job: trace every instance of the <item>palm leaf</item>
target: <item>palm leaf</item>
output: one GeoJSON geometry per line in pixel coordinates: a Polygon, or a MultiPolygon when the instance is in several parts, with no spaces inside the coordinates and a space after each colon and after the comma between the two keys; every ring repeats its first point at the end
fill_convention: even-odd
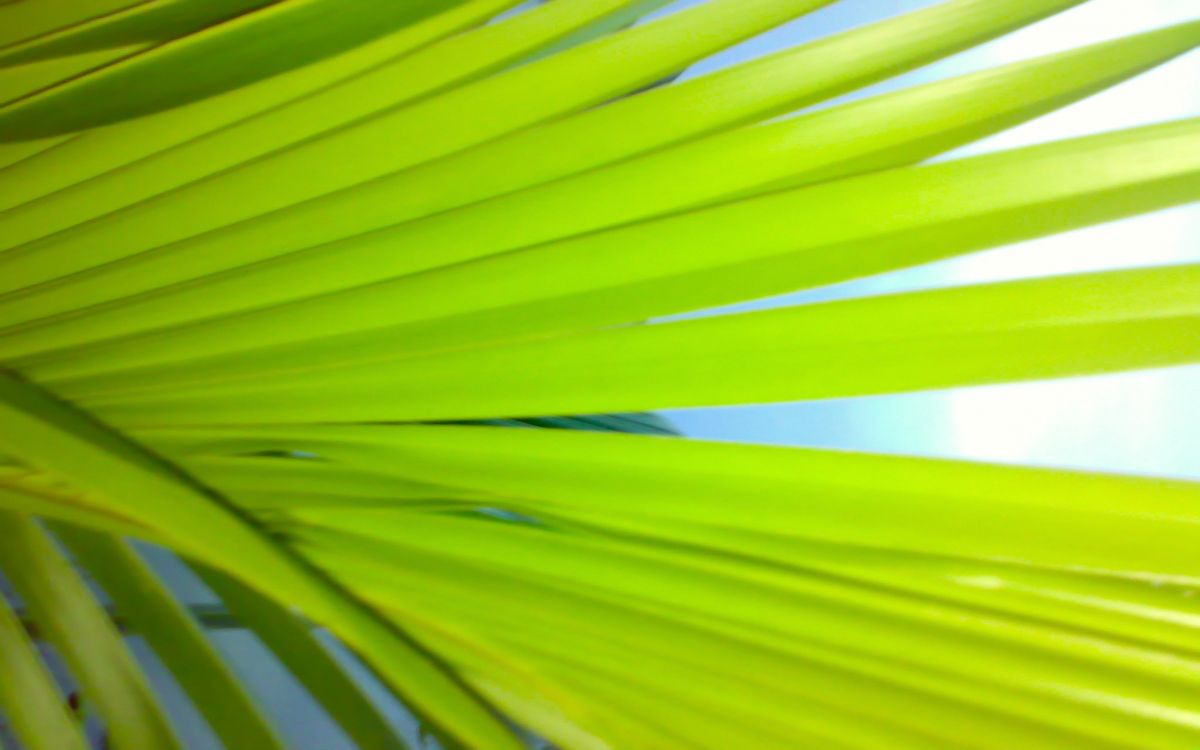
{"type": "Polygon", "coordinates": [[[287,717],[272,716],[211,639],[218,629],[248,628],[359,748],[417,748],[431,732],[440,746],[501,750],[552,742],[563,748],[1190,748],[1200,741],[1197,485],[1179,481],[683,439],[648,409],[856,396],[1159,367],[1200,361],[1200,266],[1163,266],[869,297],[669,322],[653,319],[884,272],[1194,201],[1200,193],[1200,121],[1189,119],[965,158],[923,162],[1121,83],[1200,45],[1200,20],[824,108],[810,107],[1033,23],[1082,0],[950,0],[703,76],[675,80],[693,62],[828,4],[825,0],[713,0],[641,22],[665,0],[562,0],[525,7],[512,0],[436,2],[19,0],[0,7],[0,568],[14,591],[0,603],[0,709],[24,749],[83,748],[97,722],[117,750],[187,747],[178,711],[127,639],[140,638],[227,749],[288,747],[287,717]],[[174,573],[144,556],[146,543],[177,554],[212,591],[210,602],[189,599],[174,573]],[[69,710],[63,691],[78,685],[83,716],[69,710]]]}
{"type": "Polygon", "coordinates": [[[203,713],[209,724],[226,745],[246,744],[264,748],[283,748],[281,741],[184,607],[180,605],[128,543],[108,535],[63,524],[53,526],[57,535],[74,554],[76,560],[93,575],[127,619],[127,627],[140,634],[181,683],[192,702],[203,713]]]}
{"type": "Polygon", "coordinates": [[[115,628],[86,589],[83,582],[40,527],[30,519],[5,512],[2,518],[5,545],[1,553],[4,569],[78,679],[83,689],[106,719],[117,745],[174,748],[180,746],[145,678],[122,643],[115,628]]]}
{"type": "Polygon", "coordinates": [[[51,750],[61,748],[69,750],[82,750],[87,747],[84,737],[69,714],[50,673],[39,658],[33,644],[6,601],[0,601],[0,636],[3,647],[0,652],[3,662],[5,680],[0,685],[0,705],[10,710],[17,734],[34,750],[51,750]]]}

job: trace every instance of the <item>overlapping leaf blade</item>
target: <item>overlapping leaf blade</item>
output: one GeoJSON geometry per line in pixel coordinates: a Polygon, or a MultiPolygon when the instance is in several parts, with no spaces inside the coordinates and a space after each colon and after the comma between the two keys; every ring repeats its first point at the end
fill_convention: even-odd
{"type": "MultiPolygon", "coordinates": [[[[115,534],[158,542],[187,557],[361,746],[401,747],[398,736],[311,630],[327,627],[450,741],[489,750],[520,744],[493,707],[565,748],[804,747],[839,748],[1189,748],[1200,736],[1195,484],[881,456],[729,445],[584,431],[671,432],[641,416],[563,417],[663,407],[840,397],[1198,362],[1200,270],[1182,265],[919,292],[650,325],[646,319],[868,275],[1183,203],[1200,196],[1200,148],[1194,119],[926,166],[914,163],[1065,105],[1193,49],[1200,21],[784,119],[767,121],[971,46],[1080,3],[1076,0],[953,0],[700,78],[641,91],[707,54],[825,5],[821,0],[716,0],[630,28],[657,0],[555,0],[487,23],[514,1],[372,3],[316,29],[331,0],[286,0],[173,41],[240,4],[96,1],[77,7],[0,5],[0,16],[26,25],[0,36],[15,92],[102,66],[0,110],[0,152],[0,450],[0,508],[93,530],[61,527],[116,600],[118,620],[155,642],[198,702],[231,684],[187,615],[115,534]],[[377,424],[470,420],[492,426],[377,424]]],[[[45,729],[22,729],[30,746],[75,741],[15,619],[0,624],[45,729]]],[[[107,614],[77,586],[68,613],[85,609],[98,654],[73,646],[73,671],[90,674],[121,645],[107,614]]],[[[234,688],[208,708],[227,745],[270,730],[234,688]]],[[[39,540],[35,556],[76,580],[37,523],[21,517],[3,539],[39,540]]],[[[124,716],[120,698],[147,694],[125,662],[104,713],[124,716]]],[[[2,560],[26,589],[38,567],[8,550],[2,560]]],[[[169,745],[169,730],[148,711],[120,731],[157,726],[169,745]]]]}
{"type": "Polygon", "coordinates": [[[70,563],[58,552],[45,532],[36,522],[8,511],[0,511],[5,544],[0,547],[0,563],[78,679],[88,701],[93,702],[117,744],[132,747],[177,748],[181,746],[146,679],[106,615],[92,597],[70,563]]]}
{"type": "Polygon", "coordinates": [[[5,600],[0,596],[0,663],[5,679],[0,682],[0,707],[4,708],[18,737],[32,750],[84,750],[87,746],[82,733],[70,714],[52,677],[38,656],[34,645],[5,600]]]}
{"type": "Polygon", "coordinates": [[[175,599],[128,543],[110,536],[80,529],[67,524],[57,524],[54,528],[56,534],[73,553],[77,561],[92,574],[109,595],[130,626],[146,639],[188,694],[192,701],[227,746],[245,743],[268,750],[283,748],[282,741],[260,713],[227,665],[223,662],[186,609],[175,599]]]}
{"type": "MultiPolygon", "coordinates": [[[[372,297],[353,294],[353,287],[503,253],[718,202],[736,195],[749,195],[841,177],[917,161],[1038,114],[1200,44],[1200,24],[1191,24],[917,89],[766,126],[741,129],[631,161],[362,236],[266,260],[254,267],[234,267],[273,247],[258,245],[249,253],[239,242],[256,238],[221,236],[148,254],[81,273],[0,302],[0,320],[20,324],[110,301],[109,309],[29,328],[25,334],[48,344],[55,340],[51,331],[75,327],[94,339],[255,307],[266,307],[347,289],[342,305],[360,312],[372,297]]],[[[404,280],[386,289],[365,291],[369,296],[410,297],[404,280]]],[[[664,240],[617,233],[611,241],[640,245],[664,240]]],[[[385,308],[370,317],[381,324],[399,316],[385,308]]],[[[422,278],[415,282],[430,291],[439,282],[422,278]]],[[[336,321],[337,310],[326,305],[322,317],[336,321]]],[[[475,273],[490,278],[498,272],[485,265],[475,273]]],[[[297,311],[280,308],[276,317],[294,318],[297,311]]],[[[557,252],[574,256],[582,253],[569,245],[557,252]]],[[[326,217],[317,214],[303,223],[317,225],[326,217]]],[[[556,275],[549,265],[541,275],[556,275]]]]}
{"type": "Polygon", "coordinates": [[[446,3],[427,0],[393,3],[368,0],[310,0],[271,4],[246,15],[166,43],[111,65],[12,102],[0,110],[0,140],[9,141],[58,135],[156,112],[229,90],[367,42],[391,30],[438,11],[446,3]],[[204,65],[205,76],[188,76],[185,72],[197,65],[204,65]]]}

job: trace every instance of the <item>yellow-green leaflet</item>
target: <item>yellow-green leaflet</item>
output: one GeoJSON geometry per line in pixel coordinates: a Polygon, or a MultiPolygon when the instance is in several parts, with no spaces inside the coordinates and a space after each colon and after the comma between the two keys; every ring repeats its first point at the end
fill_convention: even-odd
{"type": "MultiPolygon", "coordinates": [[[[342,465],[425,482],[440,477],[459,492],[484,492],[475,504],[524,502],[529,507],[587,512],[606,523],[623,524],[626,516],[682,520],[703,525],[949,556],[1028,562],[1065,570],[1092,567],[1107,554],[1115,573],[1174,576],[1184,583],[1196,575],[1187,548],[1200,491],[1194,483],[1030,469],[904,457],[561,431],[439,426],[266,426],[238,428],[139,430],[138,435],[189,463],[196,456],[272,448],[310,451],[342,465]],[[1130,534],[1125,546],[1080,533],[1067,545],[1064,538],[1085,517],[1089,524],[1145,525],[1154,534],[1130,534]],[[964,521],[1000,512],[1045,517],[1036,529],[1021,524],[974,526],[964,521]],[[954,495],[954,511],[934,520],[924,505],[954,495]],[[704,472],[675,471],[689,463],[712,464],[704,472]],[[723,508],[737,502],[746,512],[731,519],[723,508]],[[922,534],[944,523],[946,534],[925,540],[922,534]],[[571,476],[587,470],[588,482],[571,486],[571,476]],[[756,483],[738,488],[750,476],[756,483]],[[538,466],[554,457],[552,466],[538,466]]],[[[324,518],[351,514],[351,510],[301,509],[300,517],[324,518]]],[[[361,509],[366,518],[378,509],[361,509]]]]}
{"type": "Polygon", "coordinates": [[[665,404],[675,407],[831,398],[1175,365],[1200,361],[1200,264],[1062,277],[843,301],[663,324],[614,328],[314,372],[291,377],[174,388],[162,393],[115,394],[80,400],[107,421],[120,426],[184,424],[244,424],[323,421],[474,419],[504,416],[635,410],[665,404]]]}
{"type": "Polygon", "coordinates": [[[87,744],[79,728],[69,714],[51,675],[38,657],[34,645],[6,601],[0,601],[0,666],[6,678],[0,681],[0,706],[8,717],[18,738],[32,750],[85,750],[87,744]]]}
{"type": "MultiPolygon", "coordinates": [[[[488,75],[575,31],[586,28],[621,9],[643,5],[632,0],[606,0],[600,3],[572,0],[547,6],[413,51],[414,47],[480,20],[509,4],[490,0],[464,4],[454,11],[402,30],[379,42],[329,62],[318,63],[297,77],[305,89],[272,109],[250,100],[256,114],[170,148],[151,152],[146,158],[44,197],[20,208],[4,221],[10,234],[5,246],[53,232],[210,176],[219,180],[222,171],[361,121],[488,75]],[[330,84],[313,88],[312,79],[330,84]],[[331,71],[339,76],[328,81],[331,71]],[[338,70],[350,67],[351,74],[338,70]]],[[[51,180],[65,159],[29,165],[34,179],[51,180]]],[[[146,129],[136,121],[113,127],[117,132],[146,129]]],[[[276,92],[281,88],[269,80],[257,86],[276,92]]],[[[22,188],[23,203],[34,198],[22,188]]],[[[196,109],[212,110],[201,101],[196,109]]],[[[193,116],[185,127],[195,128],[193,116]]],[[[68,174],[78,167],[66,164],[68,174]]],[[[247,97],[235,96],[238,104],[247,97]]]]}
{"type": "Polygon", "coordinates": [[[276,0],[156,0],[136,4],[117,12],[101,16],[19,44],[0,48],[0,67],[4,67],[144,42],[160,42],[183,35],[268,4],[276,0]]]}
{"type": "Polygon", "coordinates": [[[25,97],[50,88],[62,81],[96,70],[113,63],[130,57],[149,48],[147,43],[135,43],[117,47],[83,52],[68,56],[29,62],[10,67],[0,67],[0,108],[25,97]]]}
{"type": "Polygon", "coordinates": [[[323,646],[310,626],[295,615],[215,569],[197,567],[196,571],[208,586],[220,595],[222,601],[237,618],[259,636],[267,647],[284,663],[330,715],[360,747],[377,747],[383,750],[404,750],[405,746],[395,735],[386,721],[362,690],[343,670],[323,646]]]}
{"type": "MultiPolygon", "coordinates": [[[[159,113],[68,136],[72,143],[27,159],[0,180],[0,205],[6,209],[25,204],[84,182],[78,189],[90,198],[83,204],[91,214],[66,212],[60,202],[56,211],[44,212],[45,202],[37,205],[37,236],[105,212],[109,200],[116,206],[125,205],[139,193],[123,193],[104,180],[88,181],[125,166],[118,174],[130,173],[139,178],[131,183],[155,193],[143,160],[167,158],[171,163],[172,186],[188,179],[174,147],[185,153],[194,146],[182,146],[209,134],[215,134],[248,119],[271,118],[275,108],[297,101],[389,63],[442,38],[479,23],[513,4],[516,0],[472,0],[419,23],[396,30],[371,43],[273,77],[212,97],[159,113]]],[[[223,158],[236,158],[237,150],[231,153],[207,151],[204,159],[191,160],[191,168],[219,169],[223,158]]],[[[0,153],[15,151],[25,143],[0,143],[0,153]]],[[[284,144],[269,141],[257,145],[261,150],[284,144]]],[[[387,99],[388,91],[375,91],[375,98],[387,99]]],[[[15,231],[14,225],[6,222],[6,232],[15,231]]],[[[4,244],[19,242],[15,235],[4,244]]],[[[228,145],[227,134],[218,137],[228,145]]],[[[339,113],[317,110],[336,117],[339,113]]],[[[71,192],[54,199],[69,198],[71,192]]]]}
{"type": "MultiPolygon", "coordinates": [[[[1087,29],[1112,3],[1062,0],[231,0],[0,0],[0,579],[0,744],[13,735],[25,750],[178,750],[216,743],[228,750],[282,750],[341,742],[368,750],[1188,750],[1200,748],[1200,483],[1181,479],[687,438],[658,410],[842,399],[1200,365],[1200,263],[1131,224],[1110,235],[1099,225],[1162,210],[1165,225],[1200,198],[1200,114],[1160,100],[1064,135],[1031,137],[1106,109],[1096,94],[1165,96],[1160,85],[1195,61],[1200,18],[1181,2],[1087,29]],[[911,279],[954,278],[973,253],[1084,228],[1098,243],[1072,255],[1035,241],[1000,253],[1056,274],[914,288],[911,279]],[[1104,41],[1063,46],[1059,31],[1104,41]],[[1117,258],[1111,237],[1136,245],[1117,258]]],[[[893,435],[914,453],[930,427],[914,409],[893,435]]],[[[1131,396],[1116,416],[1155,417],[1131,396]]],[[[1167,415],[1177,423],[1188,405],[1172,394],[1167,415]]]]}
{"type": "MultiPolygon", "coordinates": [[[[229,353],[377,328],[382,344],[369,350],[374,359],[394,358],[481,342],[638,321],[645,318],[834,282],[1180,203],[1200,196],[1200,120],[1187,120],[919,167],[902,168],[746,199],[578,237],[353,290],[158,332],[95,342],[107,317],[119,318],[125,307],[16,329],[0,340],[0,354],[20,358],[33,378],[57,379],[229,353]],[[85,346],[55,352],[53,347],[81,343],[85,346]],[[408,328],[387,328],[387,323],[413,322],[408,328]],[[540,314],[549,307],[562,308],[558,315],[540,314]],[[569,307],[559,303],[574,294],[569,307]]],[[[283,358],[258,358],[259,363],[282,364],[283,358]]],[[[341,347],[342,351],[361,356],[357,347],[341,347]]],[[[322,364],[336,364],[335,358],[323,355],[322,364]]]]}
{"type": "Polygon", "coordinates": [[[141,0],[42,0],[38,2],[11,2],[0,5],[0,48],[6,48],[23,41],[41,36],[138,5],[141,0]]]}
{"type": "Polygon", "coordinates": [[[53,530],[72,552],[76,560],[89,571],[113,600],[117,609],[128,619],[133,629],[149,643],[226,745],[246,743],[269,750],[284,747],[277,735],[186,610],[170,593],[128,543],[108,535],[84,530],[65,524],[54,524],[53,530]]]}
{"type": "MultiPolygon", "coordinates": [[[[696,48],[708,38],[689,38],[689,20],[704,23],[738,11],[704,6],[572,51],[567,61],[556,57],[368,122],[335,135],[336,141],[318,140],[299,153],[213,177],[181,193],[125,210],[33,245],[33,251],[0,257],[9,284],[20,286],[152,248],[265,212],[239,201],[240,216],[227,219],[208,216],[233,210],[224,202],[191,199],[210,190],[225,196],[271,164],[286,171],[288,163],[334,147],[347,149],[345,158],[328,152],[320,158],[320,169],[344,172],[352,190],[324,192],[351,221],[364,209],[362,190],[387,205],[411,191],[402,168],[433,169],[436,181],[419,189],[432,197],[418,201],[438,210],[444,190],[485,196],[507,191],[487,184],[497,182],[515,189],[719,129],[749,122],[827,98],[951,53],[1079,2],[1075,0],[1002,0],[957,0],[871,25],[676,86],[664,87],[555,122],[542,122],[546,105],[562,107],[586,94],[594,104],[624,88],[613,85],[603,71],[634,75],[622,82],[629,87],[653,81],[704,53],[696,48]],[[671,61],[671,46],[632,58],[626,53],[627,37],[635,32],[660,48],[659,37],[672,41],[686,56],[671,61]],[[470,143],[423,155],[411,152],[429,144],[424,136],[432,131],[441,139],[471,139],[470,143]],[[485,125],[506,126],[512,119],[524,119],[522,126],[544,124],[526,131],[478,133],[485,125]],[[478,163],[472,150],[455,150],[497,136],[509,135],[485,148],[486,161],[478,163]],[[435,156],[457,158],[471,164],[471,169],[438,170],[435,156]],[[463,119],[463,108],[488,110],[490,119],[463,119]],[[547,85],[569,97],[538,101],[547,85]],[[366,180],[396,172],[400,185],[366,180]],[[414,141],[405,141],[397,123],[412,126],[414,141]],[[150,222],[135,234],[130,221],[150,222]],[[451,123],[438,130],[430,118],[451,123]],[[373,155],[368,164],[360,158],[365,149],[373,155]],[[166,223],[163,217],[186,207],[166,223]],[[521,109],[532,98],[538,106],[521,109]],[[581,79],[575,68],[590,72],[581,79]],[[588,91],[585,81],[601,90],[588,91]]],[[[5,246],[17,245],[98,215],[96,210],[145,184],[145,174],[131,183],[99,184],[61,203],[54,199],[0,219],[5,246]]],[[[270,180],[271,189],[241,196],[246,200],[280,199],[272,208],[284,208],[302,198],[286,194],[302,188],[281,175],[270,180]]],[[[770,19],[757,14],[725,28],[713,47],[763,27],[770,19]]],[[[313,175],[311,165],[300,172],[313,175]]]]}
{"type": "Polygon", "coordinates": [[[254,583],[274,595],[290,588],[292,605],[318,622],[328,623],[352,644],[367,651],[390,653],[381,667],[383,677],[398,687],[403,683],[395,678],[403,671],[407,684],[423,684],[420,693],[414,696],[414,707],[428,714],[439,725],[455,715],[454,726],[446,729],[452,736],[498,748],[517,747],[508,730],[484,707],[473,693],[442,668],[433,657],[324,578],[314,574],[282,548],[272,543],[262,532],[179,471],[115,432],[9,376],[0,380],[0,449],[25,458],[31,465],[54,474],[86,478],[83,488],[107,498],[119,511],[139,516],[189,556],[221,568],[254,560],[254,583]]]}
{"type": "MultiPolygon", "coordinates": [[[[22,323],[108,301],[120,302],[109,316],[99,310],[67,322],[96,338],[186,319],[268,305],[529,246],[746,195],[827,180],[919,160],[1054,108],[1200,44],[1200,22],[1069,52],[758,127],[742,128],[577,176],[368,234],[274,258],[272,262],[223,274],[213,274],[279,249],[267,238],[218,236],[115,262],[0,301],[0,321],[22,323]],[[171,289],[171,283],[193,281],[186,289],[171,289]],[[157,288],[159,294],[138,296],[134,293],[157,288]]],[[[338,218],[317,213],[311,222],[335,223],[338,218]]],[[[378,322],[393,320],[395,311],[379,311],[378,322]]],[[[482,265],[477,272],[490,278],[497,272],[482,265]]],[[[46,331],[34,326],[29,333],[44,338],[46,331]]],[[[361,312],[361,299],[345,300],[361,312]]]]}
{"type": "Polygon", "coordinates": [[[166,42],[138,55],[0,107],[0,141],[21,140],[62,134],[156,112],[248,84],[371,40],[393,29],[431,14],[446,4],[437,0],[412,0],[396,3],[373,0],[290,0],[263,7],[239,17],[166,42]],[[204,64],[204,76],[190,76],[185,73],[198,64],[204,64]]]}
{"type": "Polygon", "coordinates": [[[0,566],[26,602],[39,625],[72,669],[89,701],[94,702],[118,745],[167,749],[181,747],[148,683],[114,627],[70,564],[55,548],[44,530],[33,520],[6,510],[0,512],[0,529],[5,543],[0,546],[0,566]]]}

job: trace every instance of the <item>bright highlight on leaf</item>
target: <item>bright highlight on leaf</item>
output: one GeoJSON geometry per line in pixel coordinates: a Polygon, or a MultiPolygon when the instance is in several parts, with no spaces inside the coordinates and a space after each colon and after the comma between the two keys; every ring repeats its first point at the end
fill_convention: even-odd
{"type": "Polygon", "coordinates": [[[212,640],[217,629],[247,628],[358,748],[418,748],[428,734],[443,748],[613,750],[720,748],[1187,750],[1200,745],[1200,486],[1185,482],[881,455],[701,442],[677,436],[651,409],[850,397],[1182,365],[1200,361],[1200,266],[1183,264],[901,293],[670,322],[656,318],[868,276],[1195,201],[1200,194],[1200,119],[1185,119],[931,164],[926,161],[1129,80],[1200,46],[1200,19],[833,106],[811,107],[1035,23],[1083,0],[949,0],[689,80],[676,75],[705,57],[828,5],[834,0],[709,0],[677,10],[665,0],[406,0],[14,0],[0,4],[0,574],[0,726],[29,750],[188,748],[179,700],[228,748],[289,748],[293,731],[212,640]],[[197,603],[180,589],[185,569],[197,574],[213,599],[197,603]],[[167,549],[187,566],[166,569],[145,545],[167,549]],[[163,667],[181,690],[159,690],[163,667]]]}

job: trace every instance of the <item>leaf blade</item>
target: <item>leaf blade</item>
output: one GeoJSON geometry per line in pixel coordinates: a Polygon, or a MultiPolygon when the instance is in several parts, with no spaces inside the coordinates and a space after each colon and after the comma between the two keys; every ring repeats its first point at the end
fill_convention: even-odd
{"type": "Polygon", "coordinates": [[[51,676],[38,656],[34,646],[4,597],[0,597],[0,670],[6,678],[0,681],[0,703],[20,740],[32,750],[86,750],[87,744],[78,726],[66,709],[66,704],[51,676]]]}
{"type": "Polygon", "coordinates": [[[144,677],[110,621],[65,559],[55,550],[45,532],[31,520],[3,511],[0,515],[5,544],[0,546],[0,560],[7,575],[28,603],[40,626],[46,630],[80,682],[88,699],[96,705],[115,741],[128,747],[169,748],[182,747],[144,677]]]}
{"type": "Polygon", "coordinates": [[[242,742],[253,743],[254,747],[283,749],[282,741],[187,611],[172,595],[128,544],[114,537],[64,524],[55,524],[54,531],[111,597],[132,628],[145,639],[175,676],[196,707],[227,746],[242,742]]]}

